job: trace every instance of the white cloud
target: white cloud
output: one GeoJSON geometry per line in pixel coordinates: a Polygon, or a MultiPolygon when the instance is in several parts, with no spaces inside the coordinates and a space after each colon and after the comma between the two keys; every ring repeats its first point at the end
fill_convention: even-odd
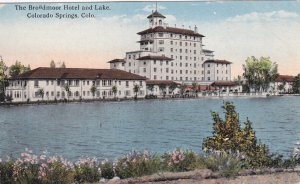
{"type": "Polygon", "coordinates": [[[258,12],[254,12],[242,15],[236,15],[238,16],[228,18],[227,21],[234,22],[244,22],[263,21],[274,21],[279,19],[283,19],[296,18],[299,16],[298,14],[294,12],[290,12],[282,10],[279,11],[263,12],[262,13],[258,12]]]}
{"type": "MultiPolygon", "coordinates": [[[[150,5],[148,5],[143,8],[142,10],[146,12],[151,12],[155,10],[156,10],[156,5],[154,4],[150,5]]],[[[157,5],[157,9],[158,11],[161,10],[165,10],[166,8],[166,7],[159,5],[157,5]]]]}

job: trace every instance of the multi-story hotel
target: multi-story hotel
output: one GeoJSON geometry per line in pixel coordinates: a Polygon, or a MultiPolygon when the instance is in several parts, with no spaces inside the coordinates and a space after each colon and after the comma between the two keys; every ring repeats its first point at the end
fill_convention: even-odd
{"type": "Polygon", "coordinates": [[[144,98],[146,94],[146,87],[145,78],[125,71],[110,69],[94,69],[72,68],[45,68],[41,67],[22,74],[14,78],[10,78],[8,87],[6,89],[6,95],[12,97],[13,102],[20,102],[44,100],[59,100],[66,99],[75,100],[84,99],[115,98],[113,97],[122,98],[131,98],[135,96],[134,86],[137,85],[139,89],[137,93],[137,98],[144,98]],[[113,90],[113,86],[115,86],[115,91],[113,90]],[[94,90],[91,90],[93,86],[94,90]]]}
{"type": "Polygon", "coordinates": [[[149,22],[149,28],[138,33],[140,36],[140,49],[137,51],[127,52],[125,59],[116,59],[109,61],[110,65],[110,68],[123,70],[143,76],[150,80],[170,80],[180,82],[188,83],[188,84],[193,82],[210,84],[215,81],[231,81],[231,62],[223,60],[214,60],[214,51],[203,49],[202,43],[204,36],[198,32],[198,29],[195,25],[194,30],[167,26],[169,25],[163,20],[167,17],[156,11],[147,17],[149,22]]]}

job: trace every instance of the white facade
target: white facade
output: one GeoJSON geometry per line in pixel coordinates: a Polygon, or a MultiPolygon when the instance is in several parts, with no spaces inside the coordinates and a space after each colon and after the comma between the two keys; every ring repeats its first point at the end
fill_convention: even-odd
{"type": "Polygon", "coordinates": [[[146,86],[145,79],[138,78],[134,79],[119,78],[103,79],[99,78],[99,79],[94,78],[88,79],[89,78],[82,79],[82,75],[77,79],[73,77],[71,78],[61,78],[54,79],[47,78],[47,75],[44,79],[42,75],[38,77],[31,77],[28,79],[24,78],[14,79],[9,80],[9,85],[6,89],[6,95],[12,97],[12,102],[40,101],[43,100],[60,100],[67,99],[71,100],[88,99],[108,99],[116,97],[117,98],[131,98],[135,97],[134,86],[137,85],[139,86],[139,90],[137,94],[137,98],[144,98],[146,94],[146,86]],[[114,85],[118,89],[115,95],[112,89],[114,85]],[[93,94],[91,88],[94,86],[96,89],[94,95],[93,94]],[[69,94],[66,90],[65,86],[69,87],[70,91],[69,94]],[[44,96],[41,95],[40,90],[43,90],[44,96]]]}
{"type": "Polygon", "coordinates": [[[221,60],[206,60],[203,65],[204,65],[203,78],[204,81],[231,81],[231,63],[227,61],[221,60]]]}
{"type": "MultiPolygon", "coordinates": [[[[186,83],[197,82],[212,82],[218,79],[223,80],[229,79],[230,81],[231,75],[230,69],[226,69],[230,72],[225,77],[225,68],[221,67],[215,70],[220,70],[220,74],[224,71],[224,75],[215,77],[210,80],[204,75],[206,70],[204,63],[206,60],[215,58],[214,57],[213,51],[203,49],[202,38],[205,36],[199,34],[196,25],[192,31],[192,29],[188,29],[172,27],[168,27],[164,21],[165,17],[156,11],[148,16],[149,24],[149,29],[139,32],[140,38],[139,44],[141,45],[139,51],[127,52],[123,62],[118,64],[115,63],[110,65],[111,68],[119,69],[143,76],[150,80],[169,80],[186,83]],[[141,59],[148,56],[150,59],[141,59]]],[[[231,68],[230,63],[226,67],[231,68]]]]}

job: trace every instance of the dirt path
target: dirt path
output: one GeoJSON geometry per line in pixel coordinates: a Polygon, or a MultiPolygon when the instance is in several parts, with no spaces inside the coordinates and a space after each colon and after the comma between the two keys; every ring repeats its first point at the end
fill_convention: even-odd
{"type": "Polygon", "coordinates": [[[146,176],[139,178],[135,178],[120,180],[111,180],[105,183],[108,184],[300,184],[300,171],[294,172],[276,172],[269,174],[249,175],[243,176],[239,176],[233,179],[222,178],[218,178],[217,174],[212,172],[209,170],[197,170],[195,171],[179,173],[171,173],[155,174],[150,176],[146,176]]]}

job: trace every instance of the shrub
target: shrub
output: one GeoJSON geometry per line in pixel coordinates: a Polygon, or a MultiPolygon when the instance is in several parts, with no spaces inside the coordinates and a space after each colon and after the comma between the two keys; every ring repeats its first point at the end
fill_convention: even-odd
{"type": "Polygon", "coordinates": [[[115,175],[114,171],[113,164],[112,162],[104,161],[103,161],[99,167],[100,167],[101,171],[101,177],[107,179],[112,179],[115,175]]]}
{"type": "Polygon", "coordinates": [[[87,158],[85,159],[81,159],[77,162],[75,164],[75,180],[79,182],[96,182],[100,180],[101,176],[100,170],[98,166],[99,164],[96,159],[87,158]]]}
{"type": "Polygon", "coordinates": [[[248,119],[244,124],[244,128],[241,128],[238,114],[235,110],[235,106],[229,102],[225,102],[223,108],[225,111],[225,120],[221,119],[218,113],[212,111],[212,116],[214,121],[213,128],[213,136],[208,138],[204,139],[203,144],[203,148],[206,152],[208,150],[213,151],[215,150],[235,154],[240,154],[244,156],[246,162],[245,166],[251,168],[256,167],[260,167],[269,166],[276,163],[277,158],[273,159],[274,155],[271,155],[266,145],[265,144],[257,143],[257,139],[254,131],[252,127],[252,123],[248,119]]]}
{"type": "Polygon", "coordinates": [[[13,172],[13,166],[14,162],[12,161],[5,161],[5,162],[0,159],[0,183],[3,184],[9,184],[13,182],[12,178],[13,172]]]}
{"type": "Polygon", "coordinates": [[[115,169],[116,175],[120,177],[120,178],[139,177],[139,176],[152,174],[158,172],[160,169],[160,157],[156,155],[152,155],[152,156],[146,151],[143,152],[145,153],[134,152],[118,160],[115,166],[115,169]]]}
{"type": "Polygon", "coordinates": [[[175,172],[180,172],[193,170],[197,168],[204,168],[204,165],[203,158],[195,153],[189,150],[184,151],[179,149],[177,149],[171,153],[166,153],[163,155],[162,156],[162,166],[164,170],[175,172]]]}
{"type": "Polygon", "coordinates": [[[206,166],[207,168],[212,170],[213,171],[217,171],[219,172],[221,176],[229,178],[236,177],[241,169],[242,167],[242,163],[239,157],[231,155],[225,152],[220,151],[218,152],[213,152],[206,156],[205,161],[206,166]]]}

